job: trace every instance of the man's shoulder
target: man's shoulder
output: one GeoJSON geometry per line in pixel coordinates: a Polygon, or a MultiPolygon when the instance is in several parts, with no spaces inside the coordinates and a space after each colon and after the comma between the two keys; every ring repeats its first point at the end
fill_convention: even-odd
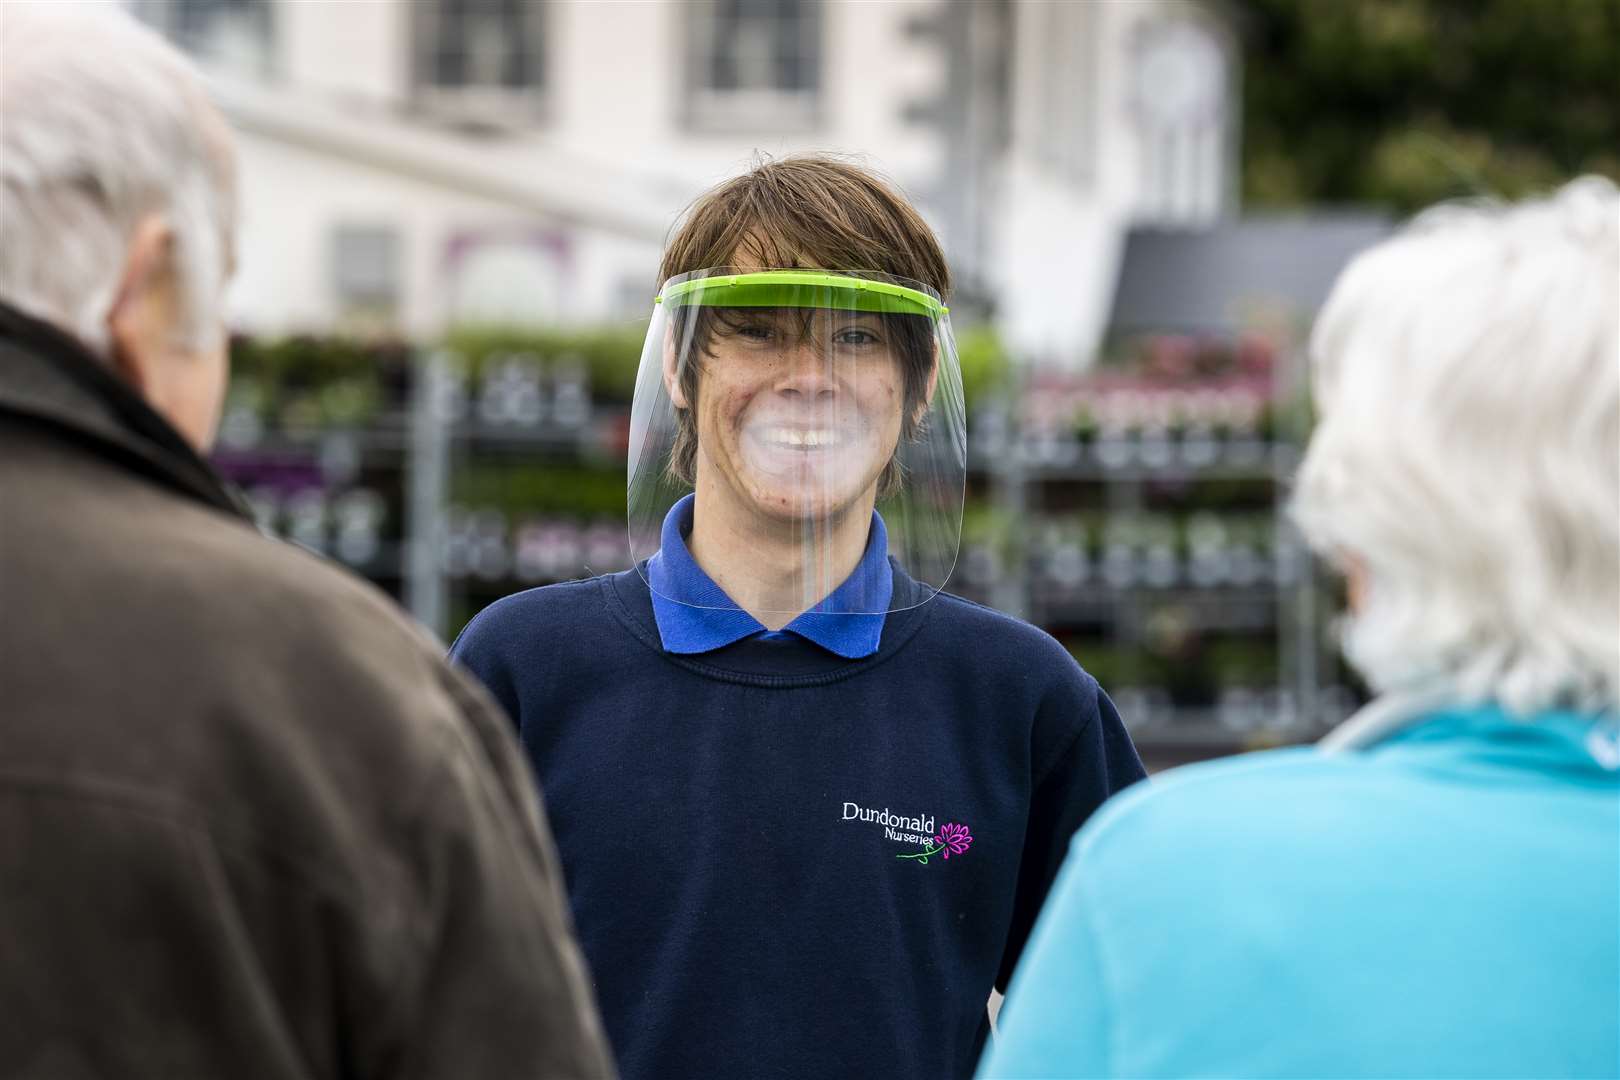
{"type": "Polygon", "coordinates": [[[558,659],[583,653],[595,654],[628,638],[632,621],[623,604],[616,579],[634,574],[634,570],[535,587],[502,597],[478,612],[458,634],[451,650],[453,658],[475,668],[481,663],[518,657],[558,659]]]}
{"type": "Polygon", "coordinates": [[[1101,717],[1114,726],[1120,721],[1097,681],[1063,645],[1045,631],[1019,618],[943,591],[930,599],[918,634],[905,648],[926,663],[933,679],[945,679],[959,698],[973,700],[1012,729],[1031,723],[1037,761],[1049,764],[1083,731],[1101,717]]]}
{"type": "Polygon", "coordinates": [[[935,606],[931,621],[952,632],[966,634],[987,634],[1015,641],[1021,645],[1062,650],[1061,646],[1049,634],[1032,624],[999,610],[946,591],[940,591],[927,602],[935,606]]]}
{"type": "Polygon", "coordinates": [[[468,623],[461,635],[461,641],[493,635],[506,636],[516,633],[527,635],[538,633],[566,637],[579,630],[579,620],[595,620],[607,616],[607,590],[611,590],[614,576],[610,574],[534,587],[504,596],[485,607],[468,623]]]}
{"type": "Polygon", "coordinates": [[[352,571],[292,543],[262,534],[248,526],[197,506],[194,511],[214,519],[201,519],[152,540],[156,546],[146,551],[152,558],[129,568],[166,583],[177,599],[184,599],[195,629],[216,646],[283,636],[298,645],[349,653],[359,648],[415,653],[436,651],[431,640],[384,592],[352,571]]]}
{"type": "MultiPolygon", "coordinates": [[[[80,767],[119,779],[127,787],[169,792],[183,804],[210,807],[210,815],[253,832],[284,793],[296,800],[326,784],[351,794],[350,817],[383,814],[386,806],[442,780],[448,763],[471,744],[468,720],[494,727],[493,704],[443,662],[441,647],[380,590],[319,556],[257,532],[245,519],[161,491],[109,485],[104,503],[66,507],[31,525],[30,577],[10,597],[15,622],[5,648],[31,675],[16,707],[25,715],[74,717],[80,767]],[[144,754],[131,757],[122,748],[138,738],[144,754]],[[60,549],[56,560],[41,557],[47,541],[60,549]],[[243,793],[240,806],[224,795],[243,793]]],[[[30,746],[42,769],[60,768],[61,748],[44,740],[30,746]]],[[[287,821],[318,812],[314,805],[278,814],[287,821]]]]}
{"type": "Polygon", "coordinates": [[[1049,633],[1021,619],[943,590],[926,603],[934,606],[927,618],[926,629],[936,640],[942,637],[955,654],[998,669],[1037,670],[1041,668],[1089,679],[1074,656],[1049,633]]]}
{"type": "Polygon", "coordinates": [[[287,717],[275,730],[299,731],[333,746],[394,744],[429,758],[458,735],[453,719],[466,713],[465,687],[442,660],[442,646],[376,586],[316,554],[259,532],[244,519],[152,487],[125,484],[108,488],[106,503],[95,509],[84,500],[31,527],[30,579],[13,591],[13,614],[30,630],[17,649],[52,674],[46,699],[77,703],[93,716],[113,700],[137,715],[167,714],[178,727],[256,728],[267,714],[287,717]],[[108,654],[144,676],[122,687],[98,667],[108,654]],[[230,705],[210,720],[204,716],[210,703],[230,705]],[[41,557],[47,543],[59,548],[55,560],[41,557]]]}
{"type": "Polygon", "coordinates": [[[481,620],[492,619],[501,621],[548,620],[557,615],[576,611],[594,613],[602,608],[604,600],[603,590],[615,575],[600,575],[591,577],[542,585],[506,595],[482,610],[477,618],[481,620]]]}

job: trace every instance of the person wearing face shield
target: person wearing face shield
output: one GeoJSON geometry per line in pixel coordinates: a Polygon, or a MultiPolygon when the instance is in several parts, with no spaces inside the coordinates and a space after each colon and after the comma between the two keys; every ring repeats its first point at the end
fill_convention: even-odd
{"type": "Polygon", "coordinates": [[[957,555],[966,470],[965,408],[947,305],[949,274],[934,234],[898,192],[863,169],[831,157],[800,157],[765,163],[701,196],[667,248],[632,407],[626,494],[632,570],[508,596],[474,618],[451,651],[507,706],[546,793],[575,917],[618,1065],[630,1080],[721,1076],[939,1078],[969,1076],[989,1033],[987,997],[1009,977],[1072,834],[1110,794],[1142,778],[1142,766],[1109,698],[1057,642],[1031,626],[942,592],[957,555]]]}

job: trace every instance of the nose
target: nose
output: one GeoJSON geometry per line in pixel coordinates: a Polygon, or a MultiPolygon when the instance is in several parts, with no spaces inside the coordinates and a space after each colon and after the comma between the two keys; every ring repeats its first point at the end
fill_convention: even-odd
{"type": "Polygon", "coordinates": [[[781,368],[775,387],[777,392],[787,397],[807,402],[815,402],[834,397],[837,387],[825,350],[818,347],[814,339],[800,342],[784,351],[781,368]]]}

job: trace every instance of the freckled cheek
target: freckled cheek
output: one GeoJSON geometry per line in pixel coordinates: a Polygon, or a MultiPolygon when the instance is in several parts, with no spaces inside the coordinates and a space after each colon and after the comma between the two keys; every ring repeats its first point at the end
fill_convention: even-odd
{"type": "Polygon", "coordinates": [[[897,387],[887,383],[880,386],[867,389],[861,396],[862,410],[871,426],[882,429],[897,425],[900,406],[900,395],[897,387]]]}
{"type": "Polygon", "coordinates": [[[755,395],[750,392],[742,390],[730,390],[719,401],[720,414],[728,425],[733,427],[740,424],[755,395]]]}
{"type": "Polygon", "coordinates": [[[749,390],[737,388],[716,388],[716,392],[711,395],[705,410],[707,426],[716,437],[725,440],[734,439],[740,432],[747,411],[755,395],[749,390]]]}

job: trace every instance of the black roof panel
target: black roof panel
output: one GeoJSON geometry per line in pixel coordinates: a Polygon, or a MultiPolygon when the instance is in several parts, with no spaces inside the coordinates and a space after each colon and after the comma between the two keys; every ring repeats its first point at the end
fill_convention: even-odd
{"type": "Polygon", "coordinates": [[[1109,322],[1111,334],[1151,331],[1230,332],[1241,328],[1246,314],[1259,306],[1308,321],[1326,298],[1333,281],[1353,255],[1388,235],[1394,226],[1390,218],[1369,213],[1362,215],[1304,216],[1250,219],[1203,230],[1134,229],[1128,234],[1109,322]]]}

